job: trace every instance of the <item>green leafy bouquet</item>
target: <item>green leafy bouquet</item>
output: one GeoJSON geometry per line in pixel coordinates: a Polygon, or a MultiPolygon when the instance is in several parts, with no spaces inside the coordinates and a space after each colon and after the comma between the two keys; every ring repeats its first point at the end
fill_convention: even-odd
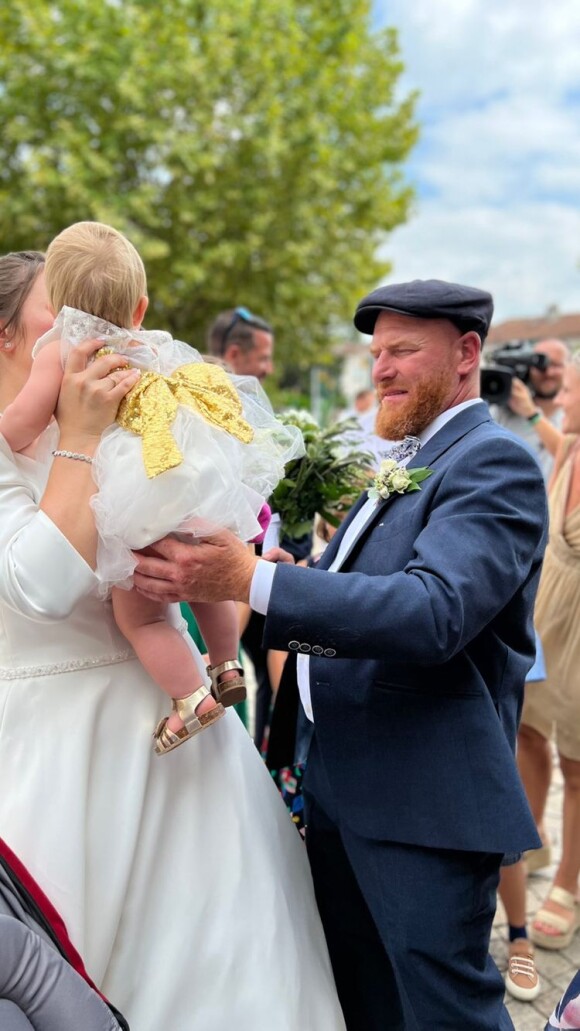
{"type": "Polygon", "coordinates": [[[373,459],[356,441],[356,432],[359,428],[356,419],[344,419],[325,429],[321,428],[313,416],[306,410],[290,409],[278,416],[282,423],[296,426],[302,431],[305,447],[305,455],[287,464],[284,478],[279,482],[269,500],[272,510],[280,515],[282,533],[292,537],[300,537],[311,530],[316,513],[333,526],[338,526],[344,514],[369,484],[373,459]]]}

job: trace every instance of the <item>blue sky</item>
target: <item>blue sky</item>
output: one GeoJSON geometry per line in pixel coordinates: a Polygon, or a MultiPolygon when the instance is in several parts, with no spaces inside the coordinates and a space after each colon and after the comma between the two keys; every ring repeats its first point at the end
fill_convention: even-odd
{"type": "Polygon", "coordinates": [[[552,304],[564,312],[580,312],[580,1],[574,0],[384,0],[374,0],[376,24],[396,27],[406,69],[400,90],[419,89],[421,93],[417,111],[422,137],[406,164],[406,177],[415,185],[417,196],[410,221],[391,235],[385,251],[394,266],[389,281],[437,277],[483,286],[494,293],[497,321],[508,317],[541,315],[552,304]]]}

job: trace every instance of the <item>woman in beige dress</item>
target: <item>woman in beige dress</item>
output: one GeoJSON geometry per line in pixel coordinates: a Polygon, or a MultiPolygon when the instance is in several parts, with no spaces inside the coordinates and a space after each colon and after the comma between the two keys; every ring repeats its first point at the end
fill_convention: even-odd
{"type": "Polygon", "coordinates": [[[530,937],[538,946],[551,949],[562,949],[568,945],[580,923],[580,906],[577,899],[580,868],[580,634],[578,630],[580,610],[580,362],[577,358],[566,367],[562,392],[557,398],[564,412],[563,433],[550,486],[550,533],[535,610],[535,621],[544,649],[548,679],[527,685],[518,744],[519,765],[529,801],[543,841],[548,842],[542,826],[552,767],[550,740],[554,732],[564,784],[562,855],[551,889],[533,921],[530,937]]]}

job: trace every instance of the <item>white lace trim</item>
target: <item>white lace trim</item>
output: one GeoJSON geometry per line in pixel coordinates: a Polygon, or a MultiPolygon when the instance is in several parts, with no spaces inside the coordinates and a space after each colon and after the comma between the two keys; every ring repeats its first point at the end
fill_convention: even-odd
{"type": "Polygon", "coordinates": [[[135,658],[135,654],[132,648],[112,655],[108,655],[92,658],[73,660],[66,662],[38,666],[0,667],[0,679],[7,680],[48,676],[119,663],[135,658]]]}

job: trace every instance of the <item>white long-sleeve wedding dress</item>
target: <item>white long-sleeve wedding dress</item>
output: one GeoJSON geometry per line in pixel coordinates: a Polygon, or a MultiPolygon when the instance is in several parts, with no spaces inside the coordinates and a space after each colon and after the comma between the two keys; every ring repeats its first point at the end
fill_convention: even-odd
{"type": "MultiPolygon", "coordinates": [[[[246,731],[232,709],[218,724],[165,757],[154,756],[150,734],[167,707],[167,698],[148,677],[116,627],[109,603],[98,598],[96,576],[38,506],[49,463],[13,454],[0,437],[0,834],[25,864],[62,915],[71,936],[95,982],[128,1019],[133,1031],[342,1031],[344,1027],[314,900],[305,850],[246,731]]],[[[44,457],[53,445],[50,427],[41,442],[44,457]]]]}

